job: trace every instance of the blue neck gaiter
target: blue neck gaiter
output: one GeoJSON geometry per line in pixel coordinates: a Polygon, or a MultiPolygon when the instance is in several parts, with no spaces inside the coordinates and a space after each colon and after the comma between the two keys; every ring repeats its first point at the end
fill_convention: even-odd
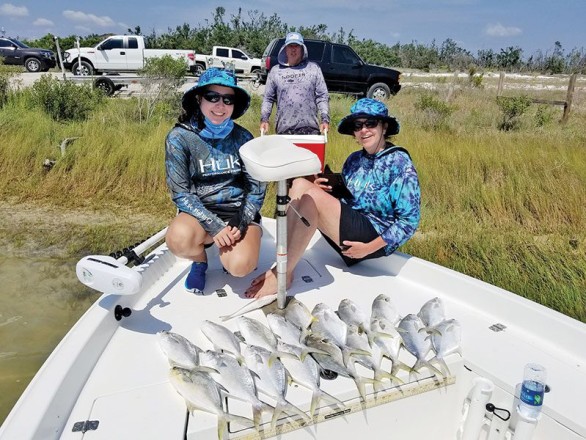
{"type": "Polygon", "coordinates": [[[205,127],[200,131],[200,135],[207,138],[212,139],[222,139],[226,137],[232,130],[234,126],[234,121],[230,118],[219,124],[215,124],[206,117],[204,117],[204,121],[205,127]]]}

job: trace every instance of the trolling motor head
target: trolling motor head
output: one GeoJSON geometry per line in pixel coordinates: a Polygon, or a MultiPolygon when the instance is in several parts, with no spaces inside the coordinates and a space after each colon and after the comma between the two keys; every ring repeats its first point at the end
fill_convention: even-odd
{"type": "Polygon", "coordinates": [[[78,278],[81,283],[93,289],[103,293],[122,295],[133,295],[140,291],[142,284],[142,277],[140,273],[122,264],[112,257],[99,255],[91,255],[83,258],[76,264],[76,273],[78,278]]]}

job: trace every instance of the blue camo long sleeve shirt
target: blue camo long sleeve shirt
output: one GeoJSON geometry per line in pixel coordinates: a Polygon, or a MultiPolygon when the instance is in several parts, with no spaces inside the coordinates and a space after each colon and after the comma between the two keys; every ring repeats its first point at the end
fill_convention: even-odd
{"type": "Polygon", "coordinates": [[[373,155],[369,155],[363,150],[352,153],[347,159],[342,170],[346,185],[354,197],[349,200],[343,199],[349,206],[367,216],[370,221],[386,243],[385,254],[389,255],[410,238],[415,232],[420,222],[420,188],[417,173],[408,154],[401,151],[393,151],[391,146],[373,155]]]}
{"type": "Polygon", "coordinates": [[[299,65],[292,67],[279,64],[270,70],[265,87],[264,97],[261,108],[261,122],[268,122],[271,114],[274,102],[276,104],[276,134],[318,134],[320,130],[317,114],[319,114],[322,122],[329,123],[329,93],[321,69],[316,63],[305,60],[299,65]]]}
{"type": "Polygon", "coordinates": [[[243,224],[248,225],[260,211],[265,196],[266,184],[255,180],[247,173],[239,154],[239,148],[245,143],[253,138],[252,133],[235,123],[233,130],[223,139],[209,139],[200,137],[199,130],[187,125],[178,125],[169,132],[166,139],[166,154],[165,159],[167,183],[173,201],[179,210],[195,217],[206,231],[213,236],[222,230],[226,224],[217,213],[235,213],[240,212],[243,224]]]}

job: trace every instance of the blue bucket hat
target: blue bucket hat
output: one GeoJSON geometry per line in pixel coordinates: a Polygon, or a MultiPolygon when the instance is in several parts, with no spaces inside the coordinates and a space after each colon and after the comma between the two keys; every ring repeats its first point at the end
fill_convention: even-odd
{"type": "Polygon", "coordinates": [[[393,116],[389,116],[387,107],[380,101],[370,98],[363,98],[359,100],[351,107],[350,114],[342,119],[338,125],[338,132],[342,134],[352,135],[354,134],[353,121],[360,118],[378,119],[388,124],[387,129],[385,133],[385,137],[398,134],[400,129],[400,125],[397,119],[393,116]]]}
{"type": "Polygon", "coordinates": [[[303,55],[302,60],[307,59],[308,55],[308,51],[306,45],[305,47],[303,36],[298,32],[290,32],[286,34],[285,41],[283,45],[279,51],[277,58],[278,62],[283,65],[287,65],[287,59],[285,51],[286,46],[292,44],[296,44],[302,47],[303,51],[303,55]]]}
{"type": "Polygon", "coordinates": [[[231,118],[236,119],[243,115],[249,107],[251,98],[247,91],[237,85],[237,77],[230,71],[217,68],[208,68],[201,76],[198,83],[184,94],[182,101],[182,106],[186,113],[191,114],[199,108],[196,98],[197,95],[201,95],[209,85],[217,85],[232,88],[235,93],[234,109],[231,118]]]}

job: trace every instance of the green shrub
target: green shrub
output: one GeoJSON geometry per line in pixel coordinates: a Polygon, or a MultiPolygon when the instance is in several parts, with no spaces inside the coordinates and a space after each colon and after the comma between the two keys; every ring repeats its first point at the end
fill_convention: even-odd
{"type": "Polygon", "coordinates": [[[537,127],[541,127],[545,126],[549,124],[553,121],[554,117],[553,113],[553,109],[549,107],[544,105],[540,105],[536,110],[535,119],[535,123],[537,127]]]}
{"type": "Polygon", "coordinates": [[[448,119],[454,111],[454,107],[430,94],[424,94],[419,97],[415,104],[415,108],[421,112],[421,123],[423,128],[437,130],[449,128],[448,119]]]}
{"type": "Polygon", "coordinates": [[[187,67],[185,61],[181,59],[175,59],[168,54],[162,57],[150,58],[146,60],[145,66],[138,74],[144,78],[142,85],[143,93],[138,99],[138,119],[141,121],[147,121],[151,119],[155,113],[159,114],[163,117],[168,117],[177,114],[180,107],[181,93],[180,88],[185,81],[184,77],[187,67]]]}
{"type": "Polygon", "coordinates": [[[41,108],[56,121],[81,121],[87,119],[89,113],[102,103],[104,99],[104,93],[99,89],[94,89],[92,85],[88,83],[76,84],[72,81],[66,80],[60,80],[50,75],[44,75],[32,85],[32,100],[33,104],[41,108]]]}
{"type": "Polygon", "coordinates": [[[524,114],[531,104],[531,100],[527,95],[522,95],[518,97],[508,97],[498,96],[496,99],[497,104],[503,115],[502,123],[499,125],[499,129],[505,131],[514,130],[519,128],[520,122],[519,118],[524,114]]]}

